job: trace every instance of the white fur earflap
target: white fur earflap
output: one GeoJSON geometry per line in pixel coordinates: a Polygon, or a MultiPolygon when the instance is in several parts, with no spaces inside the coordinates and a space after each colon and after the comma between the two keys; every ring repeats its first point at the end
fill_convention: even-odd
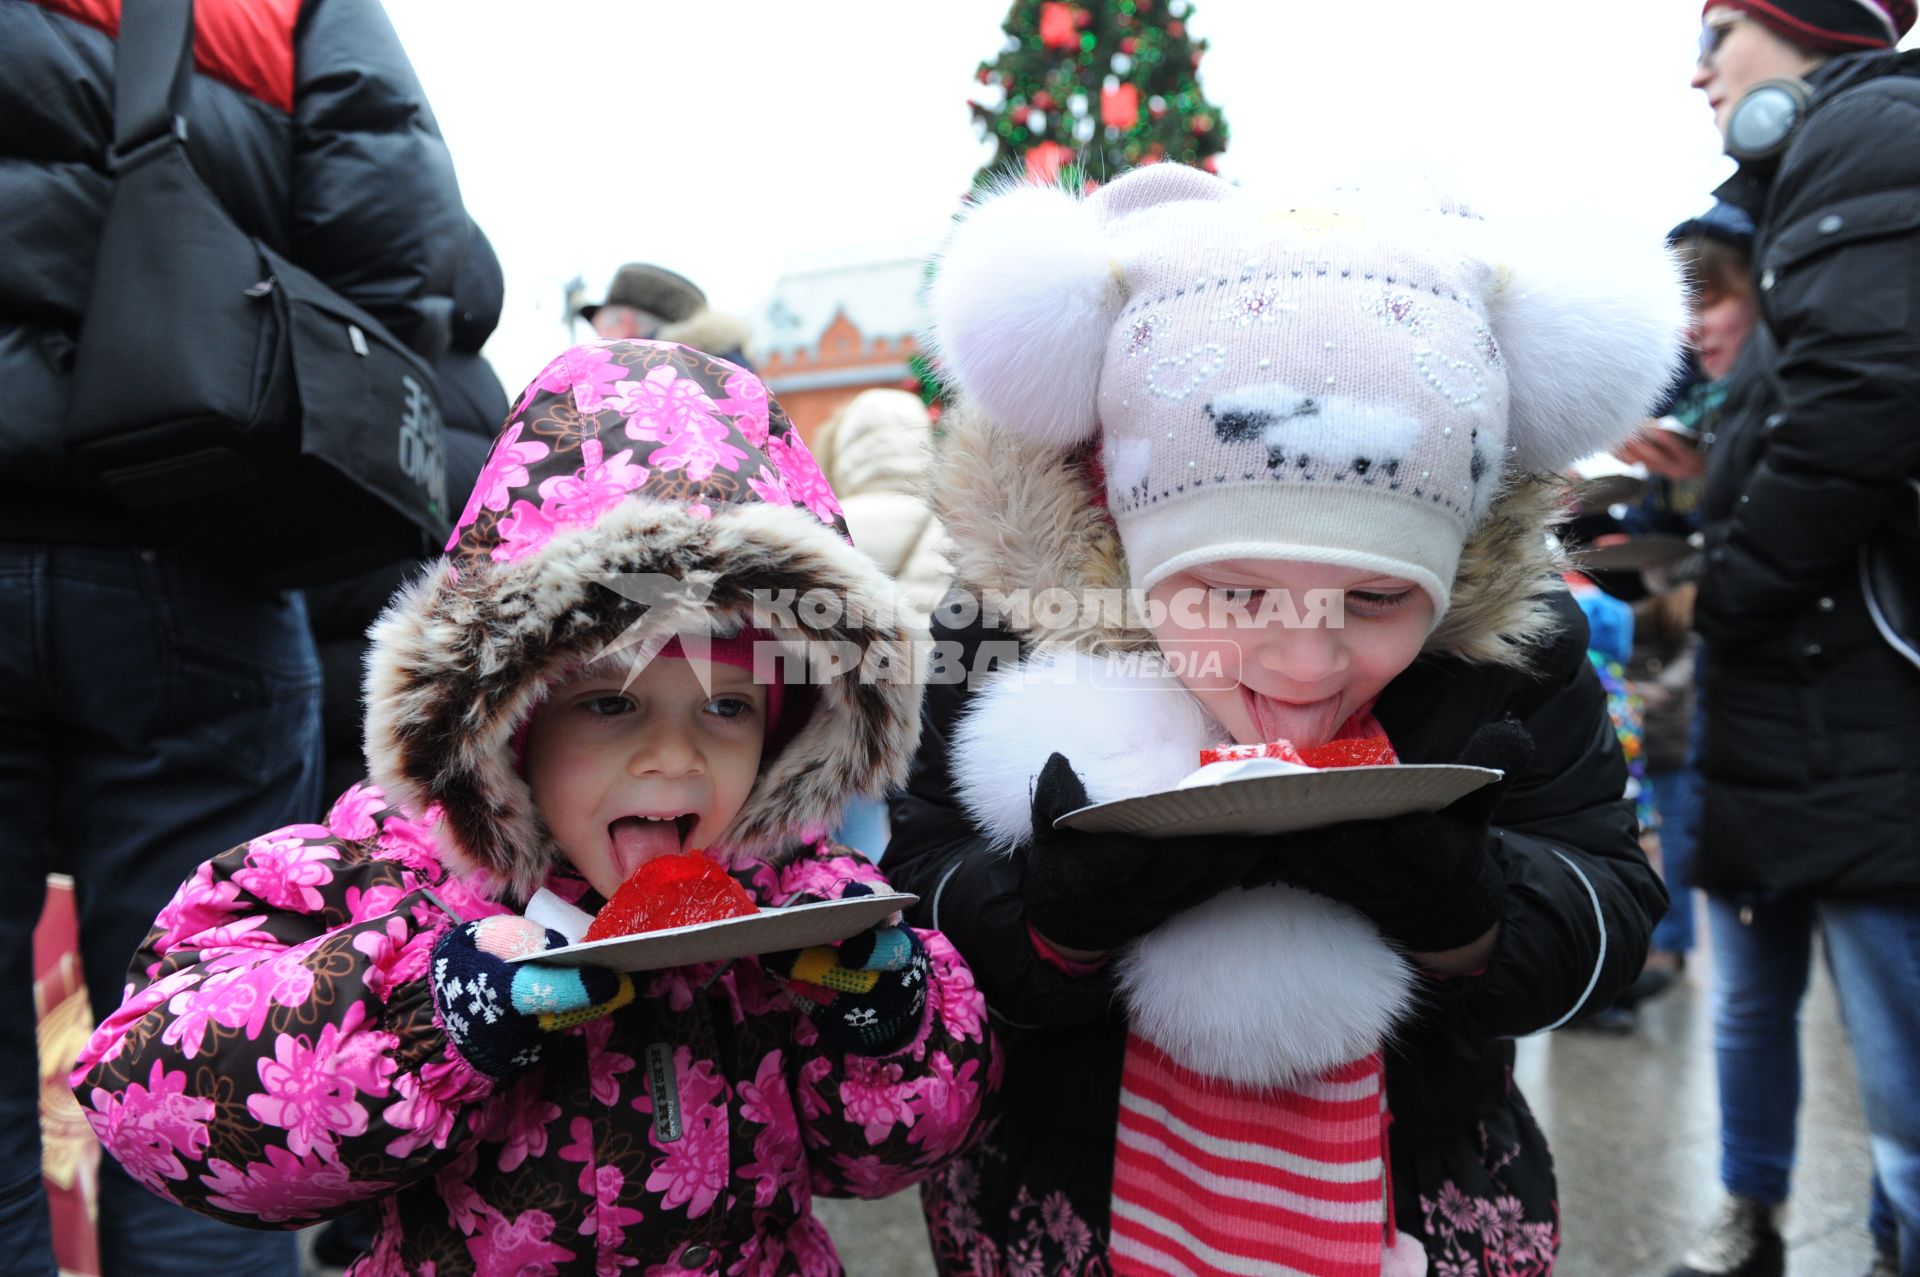
{"type": "Polygon", "coordinates": [[[1032,788],[1052,752],[1062,753],[1082,779],[1091,802],[1103,802],[1170,789],[1199,766],[1199,750],[1224,739],[1224,732],[1172,675],[1145,677],[1130,673],[1127,662],[1142,660],[1142,654],[1091,655],[1066,649],[1044,649],[1018,665],[993,672],[955,730],[951,759],[957,797],[979,828],[1002,850],[1032,840],[1032,788]]]}
{"type": "Polygon", "coordinates": [[[1091,437],[1097,426],[1097,388],[1107,339],[1123,299],[1097,215],[1084,201],[1056,186],[1024,183],[988,193],[956,227],[940,255],[930,294],[930,327],[923,338],[947,373],[969,397],[997,419],[1049,445],[1065,448],[1091,437]]]}
{"type": "Polygon", "coordinates": [[[1687,316],[1686,295],[1678,263],[1658,238],[1617,224],[1515,221],[1490,228],[1486,259],[1500,272],[1488,300],[1489,317],[1510,379],[1510,467],[1516,473],[1559,472],[1578,458],[1614,447],[1647,414],[1671,384],[1680,362],[1687,316]]]}
{"type": "Polygon", "coordinates": [[[1285,1086],[1376,1050],[1412,1005],[1413,971],[1359,914],[1343,905],[1283,885],[1226,893],[1169,920],[1123,953],[1117,974],[1132,1026],[1174,1059],[1199,1072],[1256,1087],[1285,1086]]]}

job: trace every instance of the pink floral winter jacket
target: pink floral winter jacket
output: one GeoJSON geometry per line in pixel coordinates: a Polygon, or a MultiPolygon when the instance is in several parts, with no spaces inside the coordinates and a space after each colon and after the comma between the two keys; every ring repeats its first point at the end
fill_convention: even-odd
{"type": "MultiPolygon", "coordinates": [[[[841,1266],[809,1203],[814,1194],[883,1196],[922,1179],[968,1144],[999,1066],[971,974],[940,933],[917,931],[930,959],[926,1019],[909,1047],[878,1059],[831,1050],[756,958],[636,976],[639,998],[608,1017],[550,1036],[539,1065],[498,1085],[457,1056],[436,1016],[428,975],[433,943],[455,923],[516,908],[540,884],[594,907],[534,808],[512,742],[550,679],[630,632],[643,614],[607,580],[697,582],[707,617],[745,624],[748,582],[826,591],[872,603],[893,587],[846,539],[830,489],[809,482],[806,446],[750,373],[681,346],[621,341],[580,347],[553,362],[517,404],[445,559],[400,594],[375,628],[369,656],[367,746],[373,778],[339,798],[323,825],[291,825],[216,856],[179,889],[134,960],[126,1002],[92,1036],[72,1082],[107,1150],[154,1193],[235,1223],[292,1228],[378,1200],[385,1226],[352,1277],[662,1276],[829,1277],[841,1266]],[[587,505],[570,501],[617,447],[621,478],[587,505]],[[696,468],[684,444],[694,430],[727,444],[696,468]],[[545,509],[549,525],[537,545],[512,535],[545,509]]],[[[848,677],[800,688],[726,842],[736,874],[763,905],[834,894],[845,880],[882,881],[871,864],[822,840],[848,798],[902,781],[919,733],[917,687],[848,677]]],[[[785,646],[831,641],[899,659],[907,632],[879,612],[863,619],[771,617],[764,626],[785,646]]]]}
{"type": "MultiPolygon", "coordinates": [[[[506,908],[478,898],[438,863],[429,833],[364,784],[343,795],[323,825],[290,825],[212,859],[178,891],[143,948],[132,993],[87,1046],[78,1093],[104,1143],[136,1179],[159,1194],[237,1223],[297,1227],[371,1199],[384,1198],[387,1229],[353,1275],[599,1273],[831,1274],[840,1271],[831,1243],[808,1209],[812,1194],[880,1196],[914,1183],[961,1148],[978,1113],[991,1065],[980,995],[940,934],[919,932],[931,960],[928,1021],[909,1049],[881,1060],[827,1051],[772,977],[751,960],[639,976],[643,996],[619,1014],[581,1027],[547,1047],[543,1066],[497,1087],[449,1051],[425,979],[433,942],[451,922],[441,904],[468,920],[506,908]]],[[[882,880],[870,863],[826,846],[779,869],[762,865],[747,882],[762,904],[829,892],[836,879],[882,880]]]]}

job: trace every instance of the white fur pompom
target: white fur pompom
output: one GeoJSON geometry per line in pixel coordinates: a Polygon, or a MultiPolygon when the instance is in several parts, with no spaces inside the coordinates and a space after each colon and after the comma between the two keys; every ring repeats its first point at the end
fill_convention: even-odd
{"type": "Polygon", "coordinates": [[[925,342],[966,396],[998,420],[1052,446],[1065,448],[1091,437],[1097,426],[1097,389],[1106,343],[1123,298],[1097,216],[1085,203],[1058,187],[1023,184],[987,195],[956,227],[941,254],[930,294],[930,323],[925,342]]]}
{"type": "Polygon", "coordinates": [[[955,731],[951,758],[957,796],[978,827],[1002,850],[1032,841],[1031,800],[1035,782],[1053,752],[1062,752],[1079,775],[1092,802],[1103,802],[1171,789],[1195,768],[1200,748],[1219,742],[1223,733],[1197,701],[1170,676],[1136,679],[1128,674],[1124,658],[1109,659],[1065,649],[1041,649],[1020,665],[995,671],[977,693],[955,731]]]}
{"type": "Polygon", "coordinates": [[[1680,363],[1687,316],[1686,296],[1678,263],[1657,238],[1617,225],[1583,225],[1557,221],[1550,225],[1502,224],[1487,256],[1500,272],[1488,301],[1491,324],[1506,366],[1510,387],[1509,467],[1515,472],[1557,472],[1583,456],[1609,449],[1625,438],[1670,387],[1680,363]]]}
{"type": "Polygon", "coordinates": [[[1357,912],[1324,898],[1282,885],[1229,892],[1172,918],[1134,944],[1122,957],[1118,975],[1132,1026],[1179,1063],[1199,1072],[1251,1086],[1285,1086],[1376,1050],[1412,1005],[1413,971],[1357,912]]]}

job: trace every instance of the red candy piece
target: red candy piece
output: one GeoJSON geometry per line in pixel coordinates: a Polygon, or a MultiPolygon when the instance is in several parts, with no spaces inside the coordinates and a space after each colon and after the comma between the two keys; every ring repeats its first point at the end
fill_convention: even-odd
{"type": "Polygon", "coordinates": [[[1305,764],[1306,760],[1290,741],[1280,740],[1275,742],[1248,744],[1239,744],[1217,747],[1205,748],[1200,751],[1200,761],[1202,766],[1220,762],[1262,758],[1273,758],[1297,764],[1305,764]]]}
{"type": "Polygon", "coordinates": [[[619,888],[594,919],[582,939],[590,941],[754,914],[758,909],[750,895],[716,863],[697,853],[659,856],[642,864],[619,888]]]}
{"type": "Polygon", "coordinates": [[[1388,739],[1377,738],[1337,740],[1301,751],[1301,756],[1307,765],[1320,769],[1397,764],[1398,759],[1388,739]]]}

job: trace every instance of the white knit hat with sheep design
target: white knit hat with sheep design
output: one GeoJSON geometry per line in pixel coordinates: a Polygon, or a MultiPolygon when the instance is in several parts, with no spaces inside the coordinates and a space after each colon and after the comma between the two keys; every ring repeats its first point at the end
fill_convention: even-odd
{"type": "Polygon", "coordinates": [[[1013,186],[980,202],[952,233],[932,289],[929,342],[962,392],[1003,423],[1065,449],[1098,437],[1112,512],[1137,589],[1203,563],[1234,559],[1297,559],[1371,569],[1418,583],[1445,613],[1462,545],[1508,476],[1563,467],[1622,438],[1669,384],[1686,315],[1680,277],[1661,237],[1608,228],[1497,226],[1455,208],[1394,206],[1349,195],[1307,203],[1264,200],[1194,169],[1162,164],[1131,172],[1083,200],[1052,186],[1013,186]]]}

